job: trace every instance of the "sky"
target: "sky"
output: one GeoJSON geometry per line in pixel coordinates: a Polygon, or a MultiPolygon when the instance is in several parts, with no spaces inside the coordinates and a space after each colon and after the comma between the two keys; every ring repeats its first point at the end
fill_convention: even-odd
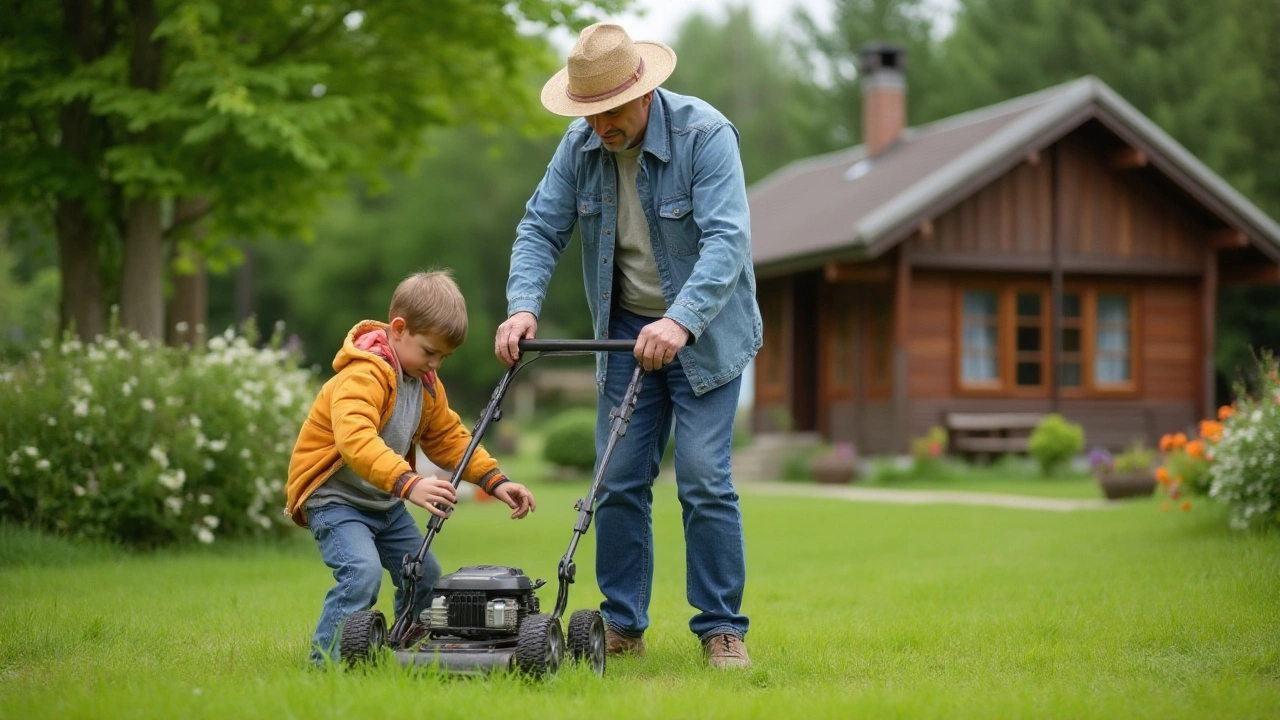
{"type": "MultiPolygon", "coordinates": [[[[682,22],[697,11],[717,20],[723,20],[727,6],[750,6],[756,28],[776,28],[790,23],[796,9],[806,9],[822,28],[829,27],[835,0],[634,0],[631,11],[608,19],[622,25],[634,40],[654,40],[668,44],[672,43],[682,22]]],[[[960,0],[929,0],[943,21],[942,32],[948,31],[950,13],[960,0]]],[[[566,56],[575,39],[569,32],[563,32],[553,40],[566,56]]]]}

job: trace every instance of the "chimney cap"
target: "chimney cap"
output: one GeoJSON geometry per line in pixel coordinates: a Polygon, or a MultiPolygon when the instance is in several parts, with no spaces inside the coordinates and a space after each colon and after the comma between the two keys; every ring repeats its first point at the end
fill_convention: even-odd
{"type": "Polygon", "coordinates": [[[893,43],[876,41],[865,44],[859,51],[859,71],[865,74],[870,74],[882,71],[906,72],[906,50],[903,46],[893,43]]]}

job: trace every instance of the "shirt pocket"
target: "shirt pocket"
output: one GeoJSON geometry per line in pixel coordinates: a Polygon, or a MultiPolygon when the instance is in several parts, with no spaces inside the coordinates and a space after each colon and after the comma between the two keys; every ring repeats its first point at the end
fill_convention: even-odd
{"type": "Polygon", "coordinates": [[[599,194],[578,192],[576,199],[576,206],[579,228],[584,244],[593,247],[598,245],[601,228],[601,216],[602,206],[599,194]]]}
{"type": "Polygon", "coordinates": [[[663,200],[659,203],[659,228],[662,239],[673,254],[679,256],[695,255],[698,250],[699,231],[693,220],[693,210],[691,197],[683,195],[663,200]]]}

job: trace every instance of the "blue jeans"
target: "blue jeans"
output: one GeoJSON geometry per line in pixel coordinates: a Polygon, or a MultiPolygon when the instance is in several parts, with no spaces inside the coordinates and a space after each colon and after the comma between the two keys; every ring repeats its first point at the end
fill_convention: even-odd
{"type": "MultiPolygon", "coordinates": [[[[373,607],[377,601],[384,568],[389,571],[397,590],[395,597],[395,616],[398,617],[406,601],[402,575],[403,557],[416,554],[423,541],[423,535],[402,503],[387,512],[369,512],[344,503],[336,502],[307,508],[308,524],[318,543],[323,561],[332,569],[336,584],[326,594],[320,618],[312,639],[311,662],[322,663],[326,654],[336,660],[338,656],[337,632],[341,624],[353,613],[373,607]]],[[[423,576],[417,585],[412,603],[414,620],[429,602],[431,591],[441,574],[441,568],[433,554],[429,553],[423,563],[423,576]]]]}
{"type": "MultiPolygon", "coordinates": [[[[730,470],[730,455],[741,377],[697,397],[678,359],[658,371],[647,373],[627,433],[615,448],[603,478],[595,514],[597,543],[596,570],[599,587],[605,598],[600,610],[611,628],[625,635],[637,636],[648,627],[654,560],[651,514],[653,483],[674,422],[674,456],[677,490],[682,509],[685,542],[688,602],[699,611],[689,622],[690,630],[701,639],[724,631],[744,638],[750,621],[740,612],[746,576],[743,525],[730,470]]],[[[612,422],[608,413],[621,403],[637,361],[629,353],[609,352],[605,389],[599,400],[596,434],[597,458],[603,455],[612,422]]],[[[643,326],[655,320],[613,307],[609,338],[635,339],[643,326]]]]}

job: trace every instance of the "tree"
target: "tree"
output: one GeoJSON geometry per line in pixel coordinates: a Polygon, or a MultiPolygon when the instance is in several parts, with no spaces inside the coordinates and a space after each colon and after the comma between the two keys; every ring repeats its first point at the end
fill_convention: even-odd
{"type": "Polygon", "coordinates": [[[906,70],[909,101],[907,105],[907,123],[913,125],[936,119],[944,114],[935,101],[941,91],[943,79],[938,67],[937,44],[933,38],[934,23],[927,0],[835,0],[832,30],[822,30],[807,11],[798,11],[796,16],[813,66],[813,74],[828,85],[832,106],[831,121],[843,145],[857,144],[862,136],[862,95],[857,66],[858,54],[864,45],[873,42],[888,42],[902,46],[907,51],[906,70]]]}
{"type": "Polygon", "coordinates": [[[152,338],[161,336],[164,270],[178,240],[215,263],[235,262],[236,252],[226,239],[306,236],[325,196],[342,190],[352,174],[376,185],[387,166],[406,166],[421,150],[423,129],[468,121],[537,123],[543,115],[525,115],[537,103],[526,74],[548,72],[554,63],[544,43],[524,30],[586,23],[589,9],[617,10],[626,0],[517,0],[376,0],[331,2],[230,0],[65,0],[59,4],[2,0],[0,38],[0,207],[33,208],[43,214],[58,236],[63,324],[89,337],[102,331],[105,299],[119,297],[124,325],[152,338]],[[203,239],[183,234],[202,217],[209,223],[203,239]],[[208,208],[188,215],[174,209],[208,208]]]}
{"type": "Polygon", "coordinates": [[[749,183],[794,160],[834,149],[838,141],[832,130],[828,103],[822,89],[805,76],[803,63],[790,52],[783,32],[762,32],[755,26],[749,7],[730,7],[722,24],[698,12],[683,23],[673,44],[679,59],[676,70],[665,87],[704,99],[725,114],[739,131],[744,171],[749,183]]]}

